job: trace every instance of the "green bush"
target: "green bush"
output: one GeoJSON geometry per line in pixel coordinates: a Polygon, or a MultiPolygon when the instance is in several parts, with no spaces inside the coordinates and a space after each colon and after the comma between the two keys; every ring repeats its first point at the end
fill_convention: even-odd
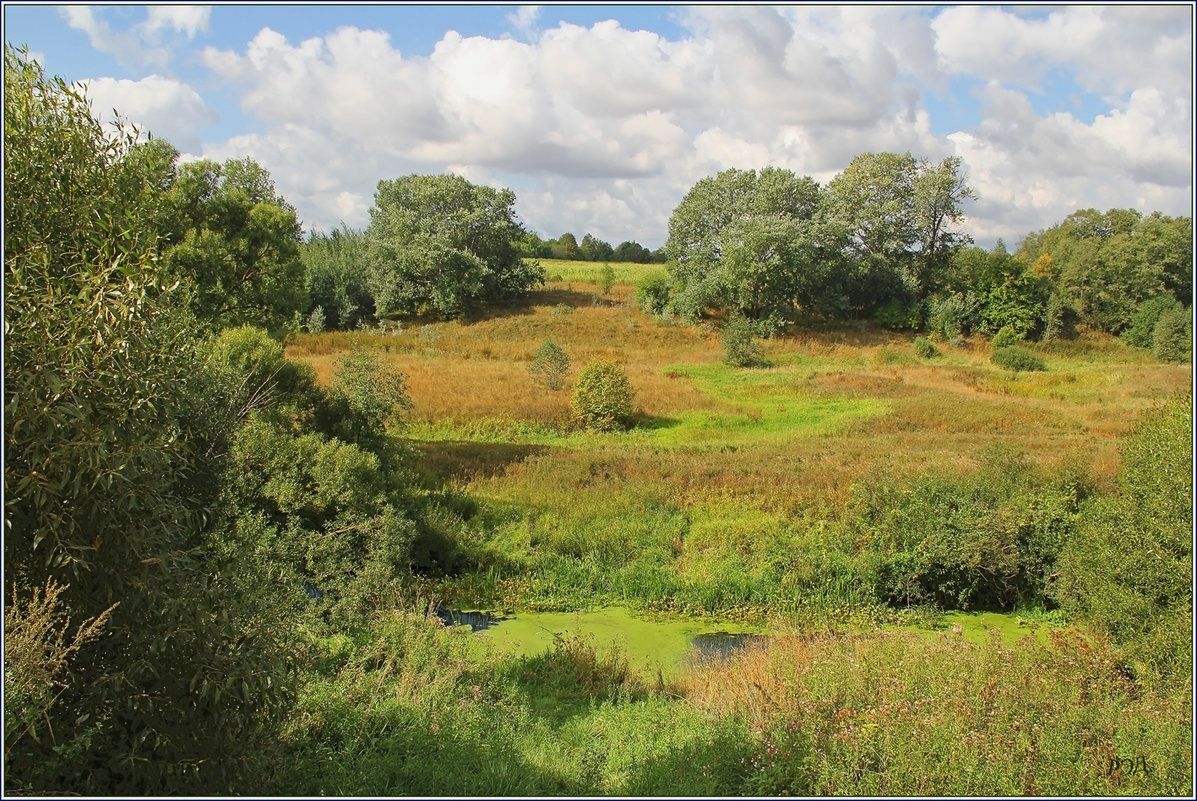
{"type": "Polygon", "coordinates": [[[1122,331],[1120,335],[1127,343],[1140,348],[1149,349],[1153,347],[1154,339],[1154,332],[1157,324],[1167,313],[1181,308],[1180,304],[1171,294],[1165,294],[1148,300],[1141,304],[1135,312],[1127,328],[1122,331]]]}
{"type": "Polygon", "coordinates": [[[951,341],[960,336],[968,335],[976,326],[979,319],[979,302],[972,291],[965,294],[954,293],[945,297],[930,298],[928,302],[928,329],[930,333],[942,336],[944,340],[951,341]]]}
{"type": "Polygon", "coordinates": [[[923,358],[932,358],[940,355],[932,342],[927,337],[917,337],[913,344],[916,354],[923,358]]]}
{"type": "Polygon", "coordinates": [[[1155,326],[1153,333],[1153,351],[1156,357],[1162,361],[1175,362],[1186,362],[1191,360],[1192,348],[1192,337],[1190,313],[1179,307],[1163,314],[1155,326]]]}
{"type": "Polygon", "coordinates": [[[599,285],[600,293],[605,295],[609,293],[615,282],[615,271],[609,263],[604,263],[603,267],[599,275],[599,285]]]}
{"type": "Polygon", "coordinates": [[[588,365],[582,372],[575,387],[570,407],[575,420],[588,430],[599,432],[610,432],[626,428],[630,424],[633,411],[633,393],[624,368],[614,361],[599,360],[588,365]]]}
{"type": "Polygon", "coordinates": [[[912,303],[907,303],[897,298],[888,301],[877,309],[874,316],[878,323],[891,330],[917,330],[922,326],[923,314],[922,304],[916,301],[912,303]]]}
{"type": "Polygon", "coordinates": [[[981,453],[978,473],[968,476],[926,473],[907,480],[857,485],[854,489],[845,520],[845,540],[855,544],[854,570],[877,599],[896,606],[932,604],[945,609],[1008,608],[1015,603],[1043,604],[1045,587],[1054,570],[1057,556],[1070,534],[1078,505],[1088,491],[1088,482],[1069,473],[1046,480],[1020,455],[999,449],[981,453]]]}
{"type": "Polygon", "coordinates": [[[1139,672],[1181,682],[1192,672],[1192,536],[1193,514],[1191,394],[1173,398],[1145,416],[1123,445],[1119,493],[1101,498],[1083,510],[1078,530],[1061,555],[1056,593],[1066,610],[1089,619],[1121,644],[1139,672]]]}
{"type": "Polygon", "coordinates": [[[563,389],[570,366],[569,356],[557,345],[551,341],[545,341],[537,350],[532,361],[529,365],[528,371],[533,381],[551,391],[563,389]]]}
{"type": "Polygon", "coordinates": [[[671,283],[669,277],[664,274],[658,273],[646,276],[638,284],[636,288],[636,301],[639,307],[647,313],[655,315],[662,315],[669,309],[671,290],[671,283]]]}
{"type": "Polygon", "coordinates": [[[992,346],[996,349],[1012,347],[1018,344],[1023,338],[1013,326],[1007,325],[1001,328],[994,336],[992,340],[992,346]]]}
{"type": "Polygon", "coordinates": [[[993,363],[1015,372],[1028,371],[1042,371],[1046,369],[1045,363],[1035,355],[1022,348],[1015,346],[996,348],[990,358],[993,363]]]}
{"type": "Polygon", "coordinates": [[[732,314],[722,331],[721,338],[726,352],[724,362],[732,367],[757,367],[766,365],[761,348],[755,343],[755,327],[752,321],[739,314],[732,314]]]}

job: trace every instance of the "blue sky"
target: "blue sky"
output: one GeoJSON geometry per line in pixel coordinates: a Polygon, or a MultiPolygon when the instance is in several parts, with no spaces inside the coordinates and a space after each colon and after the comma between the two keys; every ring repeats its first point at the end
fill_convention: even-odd
{"type": "Polygon", "coordinates": [[[57,6],[4,4],[6,42],[26,45],[51,74],[86,83],[98,116],[112,109],[181,149],[184,159],[252,156],[266,167],[309,230],[366,225],[376,182],[410,173],[456,172],[475,182],[514,188],[521,220],[544,237],[589,232],[614,244],[630,238],[654,248],[664,242],[669,214],[692,184],[723,169],[782,166],[826,183],[859,153],[892,150],[934,160],[959,155],[977,195],[964,226],[982,246],[1052,225],[1079,208],[1130,207],[1173,214],[1192,214],[1192,6],[696,6],[294,5],[57,6]]]}

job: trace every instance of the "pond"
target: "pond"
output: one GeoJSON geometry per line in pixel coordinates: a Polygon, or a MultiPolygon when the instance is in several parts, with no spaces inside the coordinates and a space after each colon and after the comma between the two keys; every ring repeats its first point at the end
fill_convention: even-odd
{"type": "Polygon", "coordinates": [[[591,639],[601,653],[614,645],[627,654],[632,667],[646,677],[655,677],[659,671],[665,679],[677,678],[686,666],[696,661],[730,653],[762,635],[727,624],[716,624],[690,619],[647,620],[634,616],[625,608],[605,608],[586,612],[526,612],[504,617],[492,613],[472,611],[438,610],[438,616],[449,625],[469,625],[477,635],[493,644],[499,652],[514,655],[536,655],[552,647],[555,635],[576,636],[591,639]]]}
{"type": "MultiPolygon", "coordinates": [[[[539,654],[552,647],[556,635],[590,638],[600,653],[615,645],[628,656],[632,668],[646,677],[655,678],[659,671],[665,679],[675,679],[689,667],[716,659],[725,658],[750,645],[767,640],[769,635],[746,627],[694,619],[671,618],[651,620],[634,616],[628,609],[615,607],[582,612],[524,612],[506,616],[484,611],[437,610],[446,625],[469,626],[480,640],[489,642],[501,653],[518,656],[539,654]]],[[[1029,635],[1046,642],[1051,625],[1039,625],[1008,613],[973,613],[953,612],[943,614],[940,631],[959,630],[966,639],[980,641],[996,630],[1000,636],[1013,640],[1029,635]]],[[[932,631],[914,626],[884,626],[891,630],[932,631]]]]}

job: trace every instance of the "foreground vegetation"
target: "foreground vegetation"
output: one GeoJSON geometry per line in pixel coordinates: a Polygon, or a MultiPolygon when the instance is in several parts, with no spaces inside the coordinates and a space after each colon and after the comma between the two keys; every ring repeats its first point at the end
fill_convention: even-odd
{"type": "MultiPolygon", "coordinates": [[[[802,311],[785,293],[760,306],[747,294],[704,296],[704,287],[661,286],[658,266],[523,262],[508,192],[479,191],[457,178],[388,181],[368,241],[351,234],[300,244],[295,214],[252,160],[177,165],[170,146],[104,133],[79,93],[5,50],[5,791],[43,794],[571,795],[898,794],[1192,794],[1192,356],[1173,247],[1150,263],[1141,304],[1104,310],[1118,319],[1070,333],[1050,296],[1025,331],[993,315],[1028,308],[1001,302],[1011,286],[986,293],[979,335],[960,327],[978,308],[915,294],[883,324],[934,310],[924,338],[838,313],[779,327],[775,310],[802,311]],[[473,605],[551,627],[545,649],[443,625],[437,612],[473,605]],[[424,213],[456,198],[479,200],[501,234],[484,255],[469,235],[424,213]],[[688,637],[714,629],[767,635],[725,660],[689,655],[688,637]],[[636,630],[636,636],[596,637],[599,620],[636,630]]],[[[947,237],[920,250],[834,257],[843,265],[933,278],[959,243],[947,237]]],[[[854,164],[835,193],[849,207],[872,167],[895,164],[914,178],[953,172],[887,154],[854,164]]],[[[1143,262],[1135,221],[1111,219],[1106,244],[1143,262]]],[[[806,230],[815,217],[740,232],[747,245],[806,230]]],[[[1035,240],[1066,252],[1072,229],[1035,240]]],[[[1167,239],[1181,227],[1159,219],[1146,226],[1167,239]]],[[[746,246],[740,267],[772,251],[746,246]]],[[[786,186],[787,175],[765,170],[760,180],[786,186]]],[[[1030,268],[1004,251],[994,263],[1030,268]]]]}

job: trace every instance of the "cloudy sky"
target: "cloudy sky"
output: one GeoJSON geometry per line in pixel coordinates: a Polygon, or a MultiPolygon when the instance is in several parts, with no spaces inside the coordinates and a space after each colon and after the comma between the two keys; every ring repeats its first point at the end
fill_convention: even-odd
{"type": "Polygon", "coordinates": [[[980,199],[969,205],[966,229],[986,248],[1001,236],[1012,247],[1028,232],[1053,225],[1078,208],[1131,207],[1174,215],[1193,214],[1193,6],[1150,6],[577,6],[411,5],[47,6],[4,5],[6,42],[26,46],[51,74],[88,84],[96,115],[111,117],[112,108],[192,158],[253,157],[270,171],[280,192],[297,208],[307,230],[365,226],[377,181],[414,173],[455,172],[477,183],[514,188],[521,221],[545,238],[590,232],[614,245],[631,238],[653,249],[664,242],[670,212],[696,181],[730,167],[781,166],[826,183],[861,152],[897,151],[935,160],[958,154],[980,199]]]}

